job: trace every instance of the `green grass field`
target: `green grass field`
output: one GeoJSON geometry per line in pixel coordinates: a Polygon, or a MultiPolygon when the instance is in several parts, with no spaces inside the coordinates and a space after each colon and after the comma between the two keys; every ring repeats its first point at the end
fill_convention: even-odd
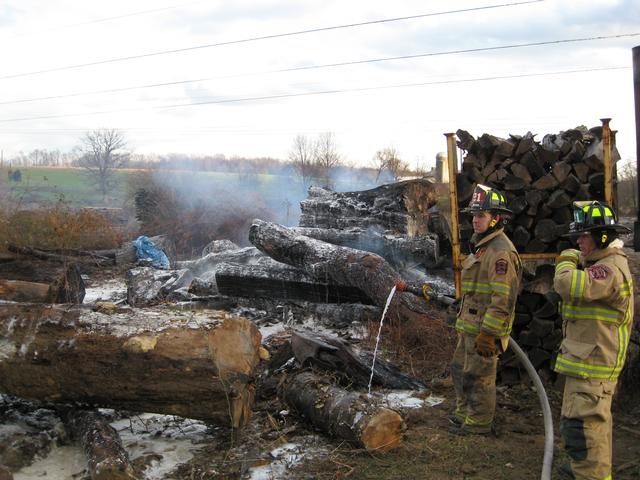
{"type": "MultiPolygon", "coordinates": [[[[118,170],[114,172],[114,185],[104,198],[96,185],[83,169],[73,168],[39,167],[20,167],[22,177],[20,182],[8,181],[8,168],[0,169],[0,192],[6,191],[13,202],[26,206],[40,205],[45,206],[53,204],[62,199],[71,207],[96,206],[122,207],[126,199],[128,182],[142,171],[136,170],[118,170]]],[[[221,192],[227,192],[230,198],[255,198],[270,208],[282,209],[288,204],[295,205],[308,195],[306,189],[297,177],[265,174],[247,175],[225,172],[189,171],[158,171],[153,174],[169,186],[175,188],[186,198],[201,198],[214,197],[221,192]]],[[[369,181],[346,177],[335,185],[336,191],[362,190],[375,186],[369,181]]]]}
{"type": "Polygon", "coordinates": [[[1,180],[9,193],[11,199],[19,204],[40,204],[44,205],[56,203],[61,197],[72,206],[91,206],[106,205],[113,206],[123,203],[126,181],[129,171],[115,171],[115,187],[104,199],[95,185],[82,169],[45,167],[20,168],[23,177],[20,182],[8,181],[7,169],[0,170],[1,180]]]}

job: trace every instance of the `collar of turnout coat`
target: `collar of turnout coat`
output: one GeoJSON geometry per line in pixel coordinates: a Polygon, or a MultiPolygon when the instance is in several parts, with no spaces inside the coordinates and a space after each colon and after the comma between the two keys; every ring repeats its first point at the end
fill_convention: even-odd
{"type": "Polygon", "coordinates": [[[504,228],[501,228],[483,237],[478,240],[480,236],[477,234],[473,234],[471,241],[473,245],[475,250],[491,241],[491,240],[504,232],[504,228]]]}
{"type": "Polygon", "coordinates": [[[587,265],[592,264],[608,256],[612,255],[617,254],[621,255],[625,257],[627,256],[622,249],[623,243],[620,239],[616,239],[606,248],[602,249],[597,249],[591,252],[586,256],[582,257],[582,261],[583,265],[587,265]]]}

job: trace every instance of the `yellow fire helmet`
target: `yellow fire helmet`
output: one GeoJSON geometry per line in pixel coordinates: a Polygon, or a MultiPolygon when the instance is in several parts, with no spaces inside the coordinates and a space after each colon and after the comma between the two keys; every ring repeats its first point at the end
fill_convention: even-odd
{"type": "Polygon", "coordinates": [[[614,231],[618,233],[631,233],[630,229],[618,223],[616,215],[613,209],[605,203],[594,200],[592,201],[579,201],[573,202],[573,220],[569,226],[569,232],[562,236],[567,237],[577,236],[583,233],[604,230],[614,231]]]}
{"type": "Polygon", "coordinates": [[[467,213],[471,214],[484,211],[495,213],[513,214],[513,212],[507,208],[505,197],[500,191],[484,185],[478,184],[475,188],[471,199],[468,206],[460,211],[463,213],[467,213]]]}

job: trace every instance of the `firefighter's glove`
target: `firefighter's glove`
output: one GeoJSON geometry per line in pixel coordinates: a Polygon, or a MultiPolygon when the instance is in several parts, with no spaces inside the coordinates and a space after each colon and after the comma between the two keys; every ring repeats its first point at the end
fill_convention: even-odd
{"type": "Polygon", "coordinates": [[[401,292],[403,292],[407,290],[407,283],[402,280],[398,280],[395,285],[396,287],[396,291],[401,292]]]}
{"type": "Polygon", "coordinates": [[[475,340],[475,347],[478,354],[483,357],[491,357],[497,354],[496,340],[496,336],[481,331],[475,340]]]}
{"type": "Polygon", "coordinates": [[[575,249],[567,249],[562,251],[556,259],[556,265],[563,261],[568,261],[572,262],[576,265],[578,265],[580,256],[580,251],[575,249]]]}

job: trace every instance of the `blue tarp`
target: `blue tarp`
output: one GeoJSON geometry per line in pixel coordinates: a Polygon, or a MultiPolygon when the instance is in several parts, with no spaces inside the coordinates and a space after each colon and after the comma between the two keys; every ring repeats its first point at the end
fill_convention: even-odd
{"type": "Polygon", "coordinates": [[[138,260],[150,263],[154,268],[163,269],[169,269],[169,260],[165,253],[160,249],[146,236],[139,236],[134,242],[134,246],[138,260]]]}

